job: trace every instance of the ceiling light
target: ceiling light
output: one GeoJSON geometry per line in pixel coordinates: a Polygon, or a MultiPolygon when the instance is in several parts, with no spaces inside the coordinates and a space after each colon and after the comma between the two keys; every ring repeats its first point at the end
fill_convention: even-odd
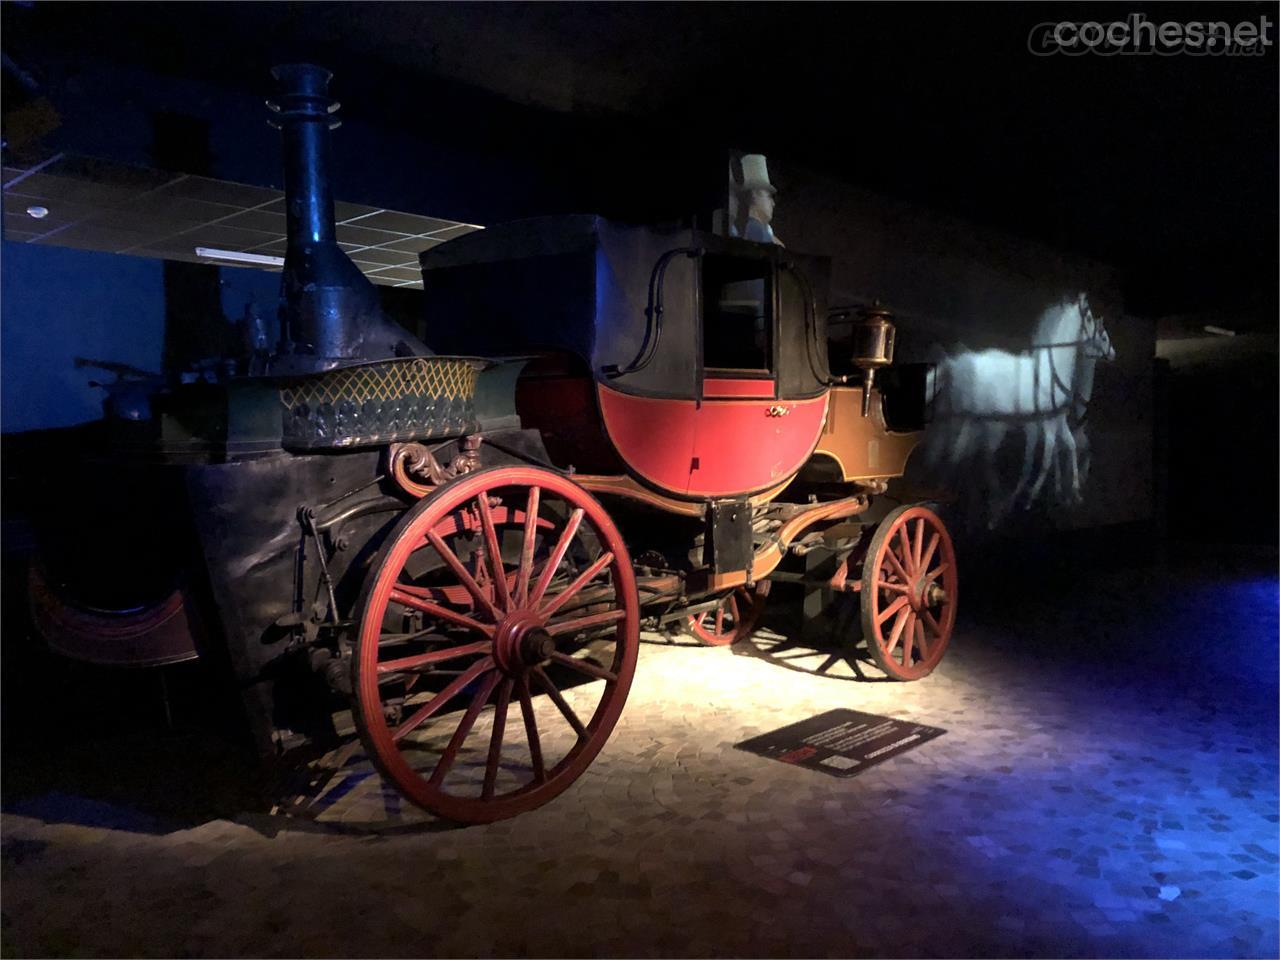
{"type": "Polygon", "coordinates": [[[1207,333],[1220,336],[1234,337],[1236,333],[1232,330],[1212,325],[1204,325],[1203,330],[1207,333]]]}
{"type": "Polygon", "coordinates": [[[202,247],[196,247],[195,251],[196,255],[203,258],[265,266],[282,267],[286,261],[282,257],[244,252],[202,247]]]}
{"type": "Polygon", "coordinates": [[[32,205],[27,208],[26,211],[28,215],[35,219],[42,219],[48,216],[49,212],[48,208],[40,205],[32,205]]]}

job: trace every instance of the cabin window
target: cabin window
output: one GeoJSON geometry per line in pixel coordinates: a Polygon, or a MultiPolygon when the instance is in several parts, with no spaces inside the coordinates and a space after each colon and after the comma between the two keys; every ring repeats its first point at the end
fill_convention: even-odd
{"type": "Polygon", "coordinates": [[[772,273],[770,261],[721,256],[710,254],[702,258],[703,364],[706,372],[769,375],[772,367],[772,273]]]}

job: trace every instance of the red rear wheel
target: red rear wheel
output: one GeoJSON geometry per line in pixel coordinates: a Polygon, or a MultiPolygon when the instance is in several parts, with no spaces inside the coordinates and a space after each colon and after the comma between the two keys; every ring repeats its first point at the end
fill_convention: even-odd
{"type": "Polygon", "coordinates": [[[956,560],[952,541],[939,516],[927,507],[907,505],[894,510],[881,522],[872,538],[863,565],[861,599],[863,633],[870,653],[879,667],[896,680],[915,680],[930,674],[943,657],[955,623],[957,590],[956,560]]]}
{"type": "Polygon", "coordinates": [[[361,599],[354,671],[357,725],[368,753],[381,772],[411,801],[434,814],[462,822],[490,822],[534,809],[564,791],[590,764],[609,737],[625,702],[637,660],[640,616],[634,573],[619,531],[595,498],[561,475],[536,467],[497,467],[465,475],[420,501],[398,524],[376,561],[361,599]]]}
{"type": "Polygon", "coordinates": [[[688,627],[693,636],[704,644],[714,646],[730,645],[749,636],[763,611],[768,593],[769,581],[762,581],[753,588],[740,587],[723,597],[717,607],[688,616],[688,627]]]}

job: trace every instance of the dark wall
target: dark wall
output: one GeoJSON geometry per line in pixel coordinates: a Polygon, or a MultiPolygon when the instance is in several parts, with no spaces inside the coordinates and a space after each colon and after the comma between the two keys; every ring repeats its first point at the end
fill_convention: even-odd
{"type": "Polygon", "coordinates": [[[76,357],[124,363],[150,372],[159,372],[164,338],[164,266],[161,261],[60,248],[4,243],[0,285],[0,422],[5,432],[68,426],[101,417],[103,392],[88,385],[90,380],[113,380],[106,371],[75,367],[76,357]]]}
{"type": "Polygon", "coordinates": [[[1127,314],[1115,276],[1104,265],[911,204],[895,201],[801,170],[779,167],[774,178],[780,189],[773,227],[790,248],[832,255],[832,304],[883,302],[898,313],[898,361],[936,364],[930,397],[932,422],[908,465],[908,478],[956,498],[956,518],[972,530],[1070,528],[1149,520],[1153,510],[1153,322],[1127,314]],[[1082,331],[1071,312],[1084,302],[1111,346],[1106,356],[1082,331]]]}
{"type": "Polygon", "coordinates": [[[70,426],[101,418],[104,391],[89,382],[115,382],[115,374],[101,368],[76,364],[78,359],[127,365],[141,372],[177,371],[236,340],[235,323],[250,303],[273,317],[279,286],[278,276],[263,271],[195,265],[42,245],[3,243],[0,277],[0,427],[6,433],[70,426]]]}
{"type": "Polygon", "coordinates": [[[1280,487],[1280,459],[1276,439],[1280,434],[1280,413],[1276,404],[1280,391],[1280,349],[1275,334],[1162,340],[1157,350],[1167,368],[1162,391],[1166,399],[1161,411],[1168,479],[1163,518],[1173,540],[1276,545],[1280,523],[1276,492],[1280,487]]]}

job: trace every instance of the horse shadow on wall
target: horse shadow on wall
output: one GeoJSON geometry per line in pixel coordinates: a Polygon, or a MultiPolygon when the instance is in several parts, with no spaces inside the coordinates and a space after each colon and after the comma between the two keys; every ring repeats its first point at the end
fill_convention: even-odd
{"type": "Polygon", "coordinates": [[[1016,509],[1067,509],[1081,502],[1091,467],[1088,419],[1096,362],[1114,360],[1115,352],[1102,320],[1094,314],[1084,293],[1047,307],[1037,321],[1028,346],[1013,352],[1000,349],[970,350],[958,343],[951,350],[935,349],[929,387],[931,421],[921,447],[922,467],[929,480],[957,493],[965,524],[993,529],[1005,522],[1016,509]]]}

